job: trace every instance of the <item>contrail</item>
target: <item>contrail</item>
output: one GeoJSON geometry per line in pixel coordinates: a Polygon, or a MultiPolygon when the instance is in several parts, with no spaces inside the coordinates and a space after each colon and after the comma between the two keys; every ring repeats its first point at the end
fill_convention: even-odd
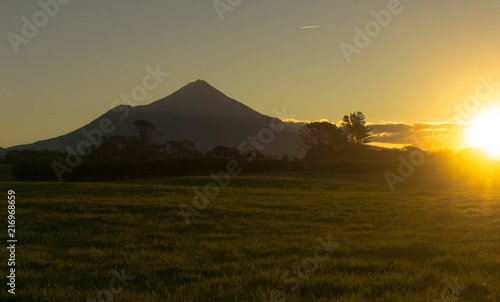
{"type": "Polygon", "coordinates": [[[324,25],[321,25],[317,26],[305,26],[299,28],[301,29],[309,29],[320,28],[325,27],[324,25]]]}

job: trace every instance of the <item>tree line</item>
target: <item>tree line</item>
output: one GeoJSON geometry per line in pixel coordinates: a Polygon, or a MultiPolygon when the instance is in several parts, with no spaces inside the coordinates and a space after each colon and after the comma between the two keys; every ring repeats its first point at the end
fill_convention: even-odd
{"type": "Polygon", "coordinates": [[[372,129],[366,126],[366,122],[365,117],[362,112],[358,111],[344,117],[341,126],[328,122],[315,122],[307,124],[299,130],[301,142],[300,147],[304,149],[306,153],[304,160],[308,162],[315,162],[334,158],[339,156],[348,152],[361,153],[366,150],[367,144],[371,142],[373,136],[371,133],[372,129]]]}
{"type": "MultiPolygon", "coordinates": [[[[305,156],[301,159],[290,159],[286,157],[279,159],[270,158],[257,151],[255,159],[251,160],[233,147],[219,146],[207,151],[200,151],[193,142],[188,140],[178,141],[169,140],[163,143],[159,140],[162,134],[152,122],[137,119],[133,124],[136,128],[136,135],[126,136],[101,136],[99,145],[89,147],[85,160],[64,180],[73,181],[97,181],[130,178],[196,175],[205,175],[212,171],[222,170],[228,159],[238,159],[245,173],[298,172],[310,171],[344,173],[362,173],[383,174],[387,171],[396,171],[401,164],[401,158],[406,158],[416,150],[423,152],[417,148],[409,146],[402,149],[392,149],[374,150],[368,146],[373,137],[372,129],[366,125],[366,118],[362,112],[358,111],[343,117],[342,122],[338,125],[328,122],[311,122],[299,129],[300,143],[298,147],[305,151],[305,156]]],[[[66,153],[55,151],[30,149],[8,151],[2,163],[13,165],[14,178],[26,181],[53,181],[58,180],[50,164],[54,161],[64,161],[66,153]]],[[[457,169],[473,161],[477,170],[478,163],[487,162],[487,154],[482,150],[475,148],[462,149],[457,155],[452,150],[442,150],[435,152],[424,152],[427,156],[425,164],[417,170],[416,175],[438,177],[447,177],[451,174],[458,175],[472,175],[470,169],[457,169]]]]}
{"type": "MultiPolygon", "coordinates": [[[[125,136],[116,135],[107,137],[101,137],[98,146],[92,146],[87,149],[85,159],[69,173],[65,175],[64,181],[100,181],[135,178],[198,175],[206,175],[211,172],[224,170],[229,158],[238,160],[241,168],[246,173],[300,172],[305,170],[303,164],[300,160],[278,159],[266,158],[263,154],[257,151],[250,161],[248,155],[241,154],[235,147],[218,146],[208,151],[200,151],[193,142],[188,140],[178,141],[169,140],[163,143],[158,139],[162,134],[150,121],[138,120],[133,123],[136,128],[137,135],[125,136]]],[[[64,162],[67,153],[56,151],[28,149],[8,151],[2,163],[13,165],[12,172],[17,180],[26,181],[55,181],[59,180],[51,164],[55,161],[64,162]]]]}

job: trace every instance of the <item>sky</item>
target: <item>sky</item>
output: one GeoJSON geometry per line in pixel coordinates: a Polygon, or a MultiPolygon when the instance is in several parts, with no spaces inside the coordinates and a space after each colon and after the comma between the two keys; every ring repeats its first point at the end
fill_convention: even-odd
{"type": "MultiPolygon", "coordinates": [[[[337,122],[346,114],[360,110],[374,126],[377,142],[393,144],[412,144],[417,136],[423,139],[429,136],[429,123],[437,123],[439,131],[459,132],[461,138],[466,131],[469,123],[496,107],[500,98],[500,71],[499,1],[490,0],[481,1],[447,0],[434,1],[302,0],[244,0],[240,1],[162,0],[133,1],[129,0],[60,0],[57,11],[45,21],[39,1],[16,0],[0,2],[0,82],[2,94],[0,98],[0,147],[8,147],[63,135],[88,123],[109,110],[114,100],[143,82],[147,67],[158,67],[170,75],[157,87],[149,91],[142,104],[148,104],[168,95],[190,82],[201,78],[231,97],[264,114],[274,115],[273,109],[285,107],[297,120],[312,121],[324,119],[337,122]],[[26,20],[31,23],[37,18],[36,35],[23,29],[26,20]]],[[[454,138],[445,144],[456,148],[467,145],[454,138]]],[[[42,3],[58,3],[53,0],[42,0],[42,3]]]]}

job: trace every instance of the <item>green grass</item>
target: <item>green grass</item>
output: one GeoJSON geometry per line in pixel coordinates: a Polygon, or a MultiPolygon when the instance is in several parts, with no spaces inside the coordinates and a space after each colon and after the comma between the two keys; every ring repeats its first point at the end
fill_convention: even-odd
{"type": "MultiPolygon", "coordinates": [[[[441,187],[405,186],[391,194],[382,176],[347,176],[319,174],[285,174],[232,177],[229,187],[220,189],[220,194],[187,225],[177,208],[180,203],[192,204],[193,188],[203,189],[210,177],[192,177],[125,181],[118,183],[0,183],[4,207],[0,220],[6,222],[7,189],[14,189],[17,193],[17,300],[6,294],[5,281],[0,296],[1,301],[84,301],[107,287],[114,269],[126,268],[126,274],[136,276],[121,292],[112,296],[114,301],[271,301],[274,289],[282,290],[286,301],[434,301],[447,287],[445,279],[466,286],[455,301],[500,301],[500,191],[480,190],[470,186],[441,187]],[[289,290],[293,285],[282,282],[282,273],[301,265],[304,259],[314,256],[318,238],[328,238],[339,245],[325,261],[319,262],[316,270],[307,274],[296,291],[289,290]]],[[[0,256],[0,273],[7,274],[7,253],[5,249],[0,256]]]]}

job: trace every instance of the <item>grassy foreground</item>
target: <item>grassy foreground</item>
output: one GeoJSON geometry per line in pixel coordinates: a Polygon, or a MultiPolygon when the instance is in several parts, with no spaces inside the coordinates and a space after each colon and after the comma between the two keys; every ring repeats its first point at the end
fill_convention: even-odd
{"type": "MultiPolygon", "coordinates": [[[[7,190],[15,190],[17,194],[16,216],[17,222],[17,292],[15,299],[6,292],[6,277],[2,284],[1,301],[95,301],[99,292],[103,301],[406,301],[500,301],[500,190],[481,190],[468,185],[438,188],[424,187],[401,187],[394,193],[390,192],[382,176],[350,176],[291,174],[275,176],[249,176],[233,177],[227,188],[221,188],[218,196],[187,224],[178,210],[179,203],[193,205],[193,187],[203,191],[203,186],[211,181],[209,177],[194,177],[142,180],[132,182],[91,184],[79,183],[0,183],[2,234],[7,232],[7,190]],[[116,270],[122,284],[111,271],[116,270]],[[114,285],[114,293],[108,289],[114,285]]],[[[0,255],[0,273],[7,277],[7,251],[4,246],[0,255]]]]}

